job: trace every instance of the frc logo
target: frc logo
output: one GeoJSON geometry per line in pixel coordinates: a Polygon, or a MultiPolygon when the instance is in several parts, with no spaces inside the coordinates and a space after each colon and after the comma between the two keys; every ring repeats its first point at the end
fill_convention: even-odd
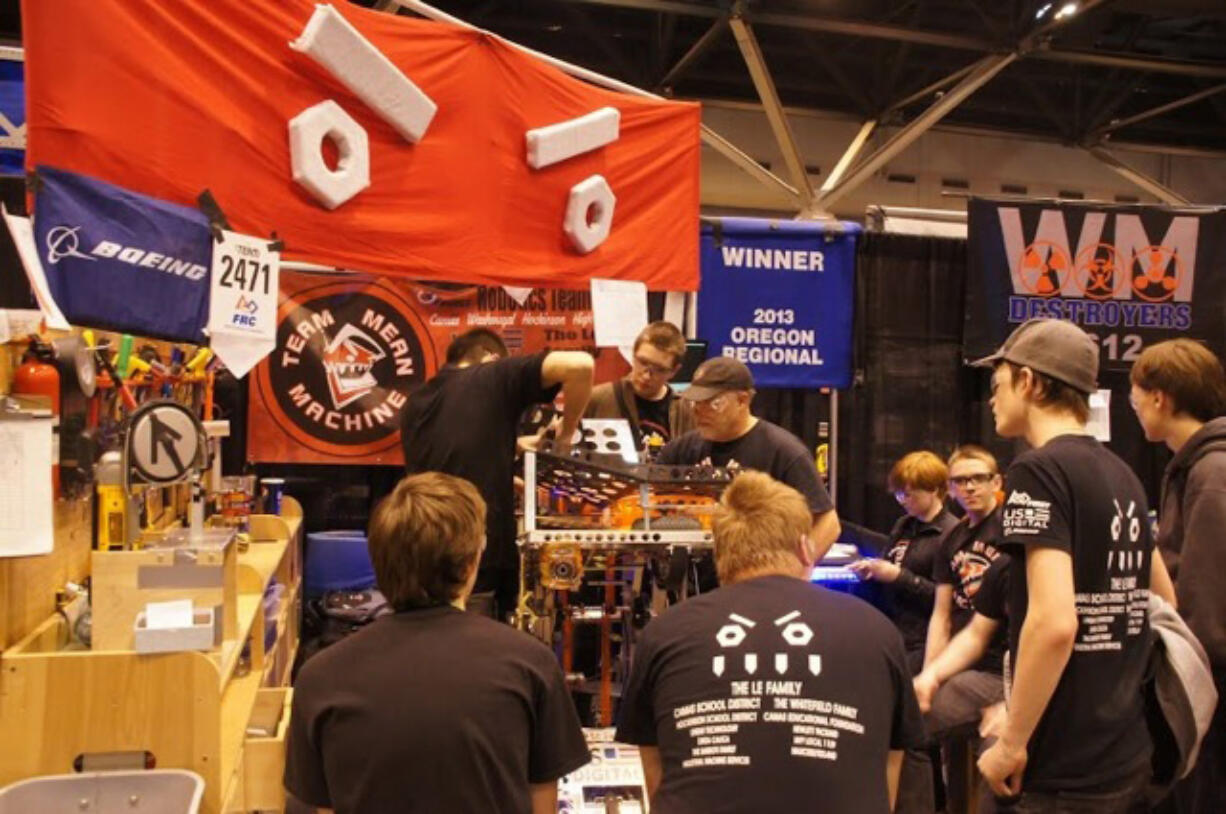
{"type": "Polygon", "coordinates": [[[387,356],[374,339],[351,324],[346,324],[326,347],[322,359],[333,404],[339,410],[371,391],[377,386],[378,382],[372,373],[375,364],[387,356]]]}
{"type": "Polygon", "coordinates": [[[276,349],[269,358],[265,374],[256,379],[259,395],[267,412],[294,441],[311,450],[334,456],[368,458],[395,449],[399,439],[400,417],[411,390],[426,379],[433,367],[433,349],[424,325],[408,303],[391,287],[379,283],[331,283],[301,291],[280,308],[276,349]]]}

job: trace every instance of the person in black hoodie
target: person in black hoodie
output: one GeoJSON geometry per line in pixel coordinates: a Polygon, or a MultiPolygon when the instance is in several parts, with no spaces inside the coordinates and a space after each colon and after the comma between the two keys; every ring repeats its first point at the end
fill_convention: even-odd
{"type": "MultiPolygon", "coordinates": [[[[1130,401],[1148,440],[1167,444],[1174,454],[1163,476],[1157,545],[1174,582],[1179,611],[1208,653],[1219,698],[1226,697],[1226,543],[1223,531],[1226,527],[1226,374],[1220,361],[1202,345],[1184,338],[1155,344],[1143,352],[1132,369],[1130,401]]],[[[1180,812],[1226,812],[1226,708],[1221,702],[1201,748],[1198,765],[1174,790],[1175,809],[1180,812]]]]}
{"type": "Polygon", "coordinates": [[[892,529],[878,558],[865,558],[849,566],[861,580],[878,582],[883,587],[877,603],[896,624],[903,636],[912,675],[918,674],[923,667],[928,625],[932,612],[936,588],[934,572],[942,537],[959,522],[945,507],[948,473],[947,465],[931,451],[914,451],[897,461],[887,479],[889,489],[905,512],[892,529]]]}
{"type": "MultiPolygon", "coordinates": [[[[881,587],[872,601],[890,617],[903,636],[909,670],[913,678],[922,670],[929,620],[933,611],[936,588],[936,566],[944,537],[959,521],[944,507],[949,473],[945,462],[930,451],[914,451],[897,461],[886,482],[906,514],[895,523],[880,557],[861,559],[849,566],[861,580],[877,582],[881,587]]],[[[895,810],[897,814],[923,814],[934,810],[934,781],[930,750],[926,747],[909,749],[904,758],[895,810]]]]}

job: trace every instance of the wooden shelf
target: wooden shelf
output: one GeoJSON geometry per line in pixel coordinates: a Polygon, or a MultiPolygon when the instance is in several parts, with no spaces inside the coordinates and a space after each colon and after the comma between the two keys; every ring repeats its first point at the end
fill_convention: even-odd
{"type": "MultiPolygon", "coordinates": [[[[301,509],[289,498],[286,507],[297,516],[253,518],[253,526],[267,542],[253,542],[237,556],[237,579],[225,600],[236,616],[234,631],[215,651],[142,654],[129,650],[67,650],[67,628],[61,616],[50,616],[0,657],[0,728],[16,736],[0,738],[0,786],[33,776],[71,772],[77,755],[119,751],[150,751],[161,768],[189,768],[204,777],[206,786],[201,810],[209,814],[254,808],[277,790],[254,785],[249,800],[243,778],[260,776],[244,769],[247,724],[267,681],[286,681],[296,644],[301,552],[301,509]],[[279,652],[264,652],[263,593],[274,576],[287,587],[277,618],[279,652]],[[241,652],[249,645],[250,671],[237,675],[241,652]]],[[[272,765],[284,747],[283,728],[278,738],[262,739],[253,752],[263,765],[272,765]]]]}
{"type": "Polygon", "coordinates": [[[247,674],[233,679],[227,687],[221,703],[220,718],[222,735],[220,777],[229,779],[240,765],[242,757],[242,745],[246,738],[246,728],[258,693],[262,682],[262,671],[253,670],[247,674]]]}

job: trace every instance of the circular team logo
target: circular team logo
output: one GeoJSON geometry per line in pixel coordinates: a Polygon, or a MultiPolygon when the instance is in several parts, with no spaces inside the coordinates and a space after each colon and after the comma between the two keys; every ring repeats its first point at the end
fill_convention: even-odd
{"type": "Polygon", "coordinates": [[[1106,300],[1115,297],[1117,287],[1124,278],[1117,265],[1117,254],[1114,247],[1105,243],[1088,246],[1078,253],[1076,264],[1077,279],[1086,297],[1095,300],[1106,300]]]}
{"type": "Polygon", "coordinates": [[[1058,295],[1062,291],[1064,280],[1072,271],[1073,263],[1066,250],[1050,241],[1036,241],[1024,249],[1019,266],[1019,270],[1023,283],[1030,292],[1041,297],[1050,297],[1058,295]]]}
{"type": "Polygon", "coordinates": [[[363,457],[389,450],[397,444],[401,418],[410,391],[425,380],[434,368],[433,349],[427,338],[428,358],[420,337],[429,335],[410,305],[392,287],[379,283],[356,287],[352,282],[330,284],[301,291],[283,304],[279,313],[276,348],[268,360],[267,377],[259,380],[260,397],[276,421],[294,439],[314,451],[333,456],[363,457]]]}
{"type": "Polygon", "coordinates": [[[1161,302],[1171,300],[1181,281],[1184,270],[1182,262],[1177,253],[1171,249],[1164,246],[1149,246],[1133,254],[1130,270],[1133,290],[1138,297],[1149,302],[1161,302]]]}

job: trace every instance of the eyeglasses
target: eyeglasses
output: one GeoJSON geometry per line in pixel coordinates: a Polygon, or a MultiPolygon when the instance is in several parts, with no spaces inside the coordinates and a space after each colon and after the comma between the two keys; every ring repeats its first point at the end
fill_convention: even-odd
{"type": "Polygon", "coordinates": [[[668,368],[655,364],[636,355],[633,359],[634,364],[647,372],[652,376],[659,377],[667,376],[673,372],[673,368],[668,368]]]}
{"type": "Polygon", "coordinates": [[[904,489],[896,490],[892,493],[897,502],[902,503],[907,499],[913,497],[920,492],[925,491],[926,490],[910,489],[904,489]]]}
{"type": "Polygon", "coordinates": [[[722,393],[705,400],[693,402],[696,408],[705,408],[712,411],[720,411],[725,407],[730,396],[728,393],[722,393]]]}
{"type": "Polygon", "coordinates": [[[987,484],[997,475],[985,473],[975,473],[975,474],[960,476],[953,476],[949,478],[950,484],[956,487],[963,488],[970,485],[982,486],[987,484]]]}

